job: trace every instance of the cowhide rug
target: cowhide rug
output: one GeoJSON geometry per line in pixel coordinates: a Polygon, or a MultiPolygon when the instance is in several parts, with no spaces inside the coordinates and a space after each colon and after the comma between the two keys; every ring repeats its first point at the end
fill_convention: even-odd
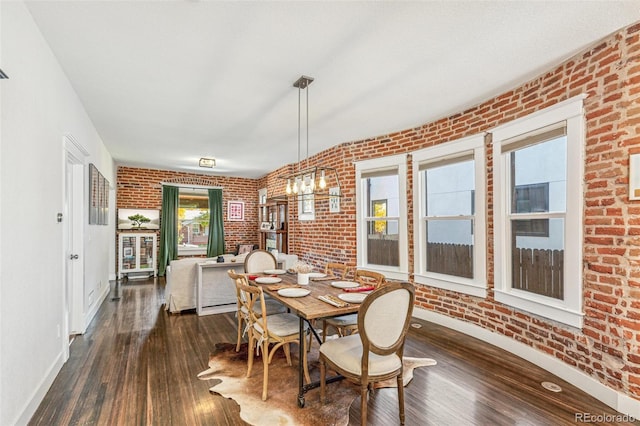
{"type": "MultiPolygon", "coordinates": [[[[324,405],[319,402],[319,389],[312,390],[305,395],[305,407],[301,410],[297,405],[298,382],[297,357],[297,346],[292,345],[292,366],[288,366],[282,350],[278,350],[269,367],[268,397],[266,401],[261,400],[263,371],[261,355],[255,358],[251,378],[246,378],[248,348],[245,342],[241,347],[240,352],[235,352],[235,344],[223,343],[217,345],[209,360],[208,369],[198,374],[200,380],[219,380],[210,388],[210,392],[232,399],[240,405],[240,415],[243,420],[252,425],[347,425],[349,420],[349,409],[354,400],[360,395],[357,385],[345,380],[327,385],[327,400],[324,405]]],[[[425,358],[414,358],[404,357],[404,386],[412,380],[414,367],[436,365],[436,360],[425,358]]],[[[319,378],[318,351],[316,346],[309,352],[309,360],[311,379],[315,381],[319,378]]],[[[376,384],[376,388],[397,386],[394,379],[376,384]]]]}

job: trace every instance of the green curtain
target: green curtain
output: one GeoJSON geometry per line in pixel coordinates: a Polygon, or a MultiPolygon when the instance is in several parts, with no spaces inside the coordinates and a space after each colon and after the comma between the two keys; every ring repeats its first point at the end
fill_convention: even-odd
{"type": "Polygon", "coordinates": [[[208,240],[207,249],[207,257],[215,257],[224,254],[224,237],[222,189],[208,189],[209,209],[210,215],[208,240]]]}
{"type": "Polygon", "coordinates": [[[159,260],[159,276],[164,276],[167,268],[171,260],[177,259],[178,250],[177,229],[177,219],[179,200],[179,187],[163,186],[160,237],[159,260]]]}

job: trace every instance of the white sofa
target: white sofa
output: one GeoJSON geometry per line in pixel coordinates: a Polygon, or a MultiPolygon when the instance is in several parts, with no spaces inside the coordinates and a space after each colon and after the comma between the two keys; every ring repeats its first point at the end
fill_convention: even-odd
{"type": "MultiPolygon", "coordinates": [[[[165,309],[173,313],[196,308],[198,269],[198,263],[216,263],[216,258],[184,258],[176,260],[172,260],[167,268],[166,277],[165,300],[165,309]]],[[[214,306],[228,303],[230,298],[235,301],[235,290],[227,280],[222,280],[222,282],[212,284],[221,284],[219,285],[210,285],[213,283],[203,283],[202,294],[202,306],[214,306]]],[[[220,267],[238,268],[242,264],[228,262],[233,255],[225,255],[225,262],[220,267]]],[[[226,273],[225,268],[220,271],[226,273]]]]}

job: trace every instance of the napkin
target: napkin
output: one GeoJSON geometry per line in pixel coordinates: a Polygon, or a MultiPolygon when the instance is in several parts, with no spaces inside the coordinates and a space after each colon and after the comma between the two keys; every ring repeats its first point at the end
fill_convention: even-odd
{"type": "Polygon", "coordinates": [[[271,291],[275,291],[280,289],[289,288],[301,288],[301,286],[292,284],[277,284],[273,285],[269,285],[265,287],[271,291]]]}
{"type": "Polygon", "coordinates": [[[375,290],[375,287],[371,285],[369,286],[362,286],[358,287],[348,288],[343,289],[343,291],[348,292],[359,292],[370,291],[375,290]]]}
{"type": "Polygon", "coordinates": [[[250,280],[255,280],[256,278],[263,277],[277,277],[277,275],[273,274],[272,275],[262,274],[250,274],[252,275],[247,275],[247,278],[250,280]]]}
{"type": "Polygon", "coordinates": [[[323,296],[318,296],[318,299],[330,304],[336,307],[342,308],[343,307],[349,306],[349,303],[343,301],[336,297],[332,295],[321,295],[323,296]]]}
{"type": "Polygon", "coordinates": [[[324,276],[326,277],[321,277],[311,278],[312,281],[324,281],[331,280],[335,280],[339,277],[333,276],[324,276]]]}

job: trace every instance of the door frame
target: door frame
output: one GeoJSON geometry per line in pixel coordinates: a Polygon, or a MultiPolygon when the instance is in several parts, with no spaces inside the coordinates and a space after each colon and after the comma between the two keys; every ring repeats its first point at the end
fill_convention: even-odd
{"type": "Polygon", "coordinates": [[[63,210],[62,216],[63,230],[62,242],[63,246],[62,271],[63,275],[62,286],[62,327],[61,338],[64,358],[65,362],[69,356],[69,335],[79,333],[83,333],[85,329],[83,322],[84,313],[84,222],[86,207],[85,184],[85,161],[89,154],[87,150],[70,134],[65,134],[63,138],[63,210]],[[76,254],[80,257],[71,263],[70,254],[76,254]]]}

